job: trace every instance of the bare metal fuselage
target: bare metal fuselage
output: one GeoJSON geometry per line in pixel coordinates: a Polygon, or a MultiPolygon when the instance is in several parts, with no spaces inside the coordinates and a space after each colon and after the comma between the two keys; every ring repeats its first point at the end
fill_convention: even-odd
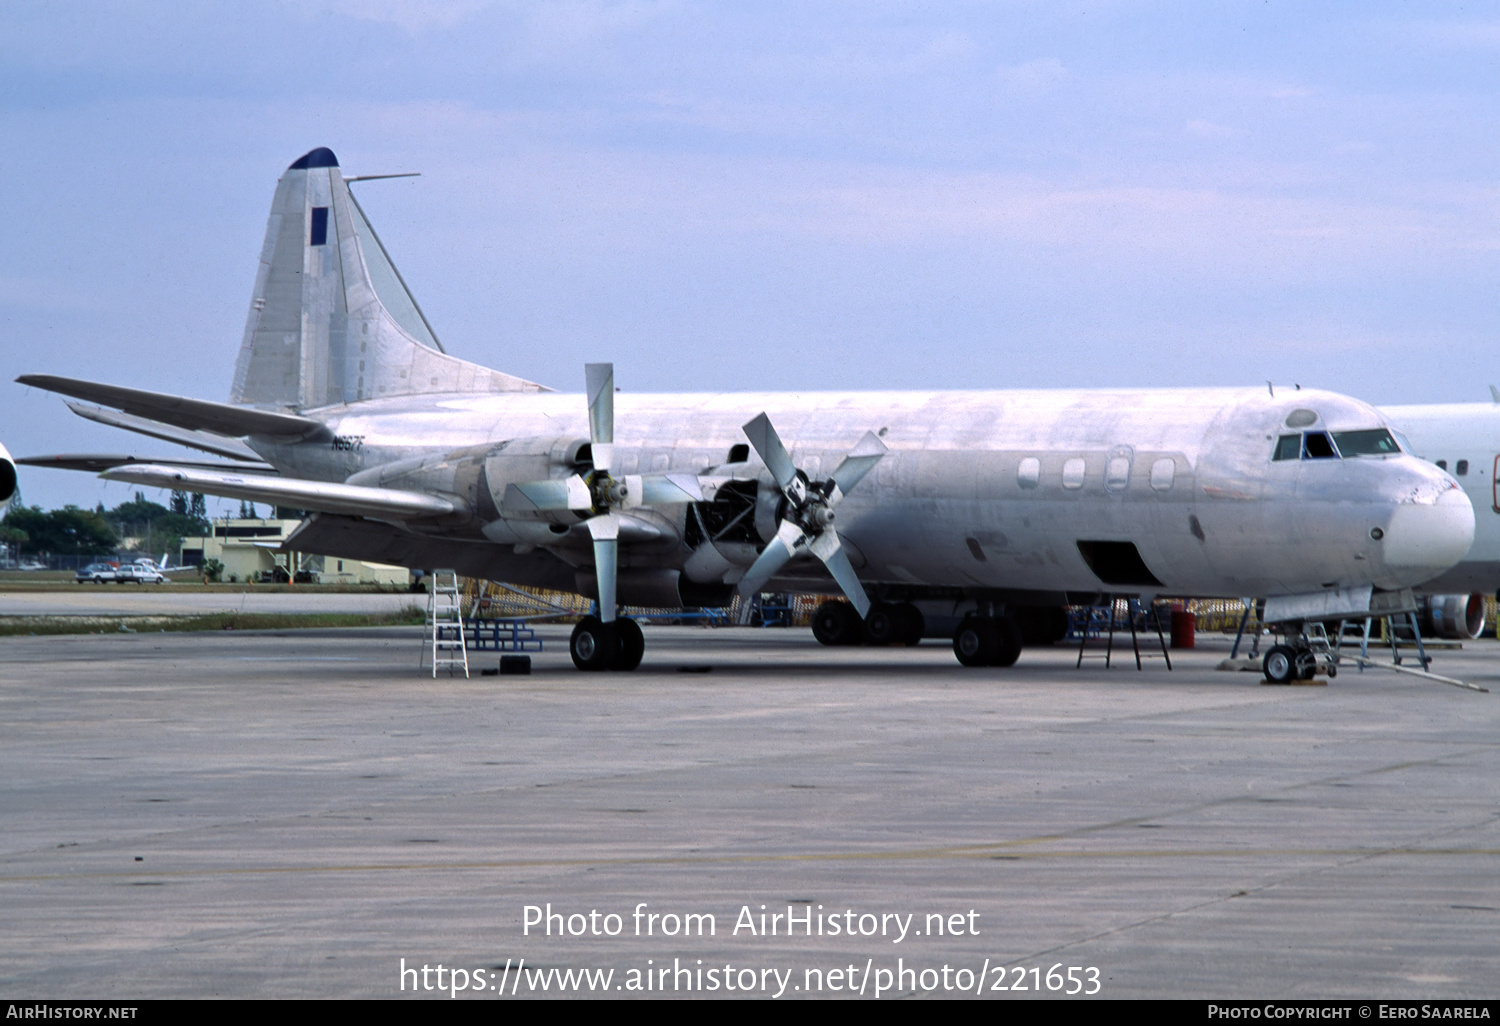
{"type": "MultiPolygon", "coordinates": [[[[616,396],[615,473],[700,473],[724,466],[745,439],[741,425],[764,410],[777,425],[798,467],[814,479],[827,474],[864,431],[876,430],[891,452],[838,510],[837,528],[861,577],[879,593],[1144,592],[1206,596],[1281,595],[1370,585],[1383,590],[1411,586],[1442,572],[1468,550],[1474,527],[1469,502],[1448,474],[1410,455],[1274,462],[1270,453],[1292,410],[1312,410],[1327,431],[1367,429],[1384,423],[1374,408],[1332,392],[1206,389],[1168,390],[652,395],[616,396]],[[1144,580],[1118,579],[1122,571],[1085,558],[1094,543],[1130,543],[1144,564],[1144,580]]],[[[519,583],[558,584],[559,570],[589,572],[587,533],[563,523],[517,521],[497,509],[508,482],[570,475],[569,441],[589,438],[584,403],[578,395],[512,393],[378,399],[302,412],[328,424],[333,441],[287,443],[252,437],[252,446],[287,476],[425,491],[456,497],[462,513],[403,528],[423,537],[482,547],[491,575],[519,583]],[[505,452],[531,454],[507,463],[505,452]]],[[[744,567],[692,558],[689,506],[630,511],[637,529],[622,536],[621,567],[672,569],[705,584],[733,582],[744,567]]],[[[832,582],[814,560],[797,560],[777,580],[787,587],[833,591],[832,582]]],[[[769,478],[753,459],[736,470],[769,494],[769,478]]],[[[761,542],[775,529],[774,507],[755,516],[761,542]]]]}

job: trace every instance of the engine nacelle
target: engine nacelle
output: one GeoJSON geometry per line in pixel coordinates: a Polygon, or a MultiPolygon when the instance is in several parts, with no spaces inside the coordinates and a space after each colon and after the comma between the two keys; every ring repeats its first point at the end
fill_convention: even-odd
{"type": "Polygon", "coordinates": [[[552,479],[565,479],[592,469],[588,439],[574,436],[550,437],[512,439],[493,448],[486,454],[483,466],[484,485],[498,517],[503,512],[506,519],[569,525],[580,522],[585,518],[569,510],[539,511],[520,517],[503,510],[508,486],[552,479]]]}
{"type": "Polygon", "coordinates": [[[17,493],[18,487],[18,479],[16,466],[7,449],[0,443],[0,513],[3,513],[17,493]]]}
{"type": "Polygon", "coordinates": [[[1418,595],[1418,615],[1420,625],[1425,634],[1439,638],[1459,640],[1471,640],[1480,637],[1486,625],[1485,596],[1481,594],[1462,594],[1458,595],[1418,595]]]}

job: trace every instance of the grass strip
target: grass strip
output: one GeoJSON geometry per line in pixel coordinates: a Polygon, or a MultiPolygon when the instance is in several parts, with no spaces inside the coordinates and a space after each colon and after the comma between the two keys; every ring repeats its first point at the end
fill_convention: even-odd
{"type": "Polygon", "coordinates": [[[267,630],[396,626],[422,625],[425,621],[425,612],[418,606],[408,606],[401,610],[383,613],[309,613],[303,614],[224,612],[187,616],[12,616],[0,617],[0,637],[8,636],[232,630],[267,630]]]}

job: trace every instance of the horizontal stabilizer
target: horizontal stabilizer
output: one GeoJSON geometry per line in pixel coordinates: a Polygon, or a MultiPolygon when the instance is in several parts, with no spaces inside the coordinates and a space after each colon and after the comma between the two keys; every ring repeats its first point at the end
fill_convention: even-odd
{"type": "Polygon", "coordinates": [[[460,510],[457,501],[425,493],[287,478],[191,469],[159,464],[147,464],[115,468],[99,475],[106,479],[182,491],[187,491],[356,516],[403,520],[448,515],[460,510]]]}
{"type": "Polygon", "coordinates": [[[18,458],[15,462],[23,465],[57,469],[97,472],[129,465],[146,465],[180,467],[236,473],[249,472],[275,473],[275,468],[265,462],[227,464],[223,463],[158,457],[140,457],[129,455],[97,454],[58,454],[18,458]]]}
{"type": "Polygon", "coordinates": [[[311,439],[331,436],[324,424],[310,418],[235,405],[208,401],[51,375],[24,375],[16,379],[19,383],[120,409],[129,414],[191,430],[201,430],[234,437],[249,435],[311,439]]]}
{"type": "Polygon", "coordinates": [[[250,463],[261,463],[260,456],[236,438],[206,432],[175,427],[140,417],[68,401],[67,406],[76,414],[86,419],[221,456],[250,463]]]}

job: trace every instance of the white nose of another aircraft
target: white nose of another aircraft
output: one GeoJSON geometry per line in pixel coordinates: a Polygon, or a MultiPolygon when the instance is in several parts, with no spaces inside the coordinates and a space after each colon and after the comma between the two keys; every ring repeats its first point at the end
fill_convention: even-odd
{"type": "Polygon", "coordinates": [[[1421,482],[1394,510],[1380,540],[1385,563],[1392,575],[1400,580],[1400,586],[1415,585],[1436,576],[1462,559],[1472,546],[1475,533],[1475,519],[1472,504],[1463,491],[1444,474],[1439,481],[1421,482]]]}

